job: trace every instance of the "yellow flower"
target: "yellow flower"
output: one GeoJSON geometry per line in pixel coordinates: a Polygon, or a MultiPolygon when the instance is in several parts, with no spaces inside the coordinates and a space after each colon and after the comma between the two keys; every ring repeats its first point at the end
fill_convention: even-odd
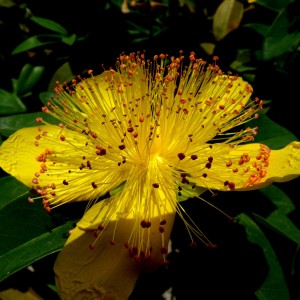
{"type": "Polygon", "coordinates": [[[46,211],[68,202],[90,200],[87,212],[72,233],[56,262],[55,269],[61,299],[128,299],[141,268],[150,270],[167,261],[168,243],[176,212],[183,219],[193,244],[198,239],[209,245],[213,245],[192,221],[182,208],[179,202],[189,197],[198,197],[206,190],[232,191],[258,189],[271,183],[290,180],[298,176],[300,172],[300,143],[293,142],[281,150],[271,151],[266,145],[251,143],[257,132],[257,128],[240,128],[248,121],[256,117],[262,103],[257,99],[251,101],[252,87],[240,77],[222,73],[214,57],[214,64],[208,64],[191,53],[188,65],[184,66],[184,56],[170,57],[166,55],[155,56],[152,61],[146,60],[143,53],[132,53],[118,57],[117,70],[109,69],[96,77],[90,70],[88,78],[78,78],[69,85],[57,83],[56,94],[42,110],[63,122],[60,126],[45,124],[35,128],[25,128],[18,131],[3,143],[0,151],[0,167],[37,192],[39,196],[31,200],[42,199],[46,211]],[[110,197],[97,203],[98,198],[110,192],[110,197]],[[239,130],[231,130],[239,125],[239,130]]]}

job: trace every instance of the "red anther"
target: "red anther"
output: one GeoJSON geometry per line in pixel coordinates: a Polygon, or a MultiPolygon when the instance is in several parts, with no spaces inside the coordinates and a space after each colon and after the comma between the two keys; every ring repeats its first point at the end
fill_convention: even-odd
{"type": "Polygon", "coordinates": [[[159,184],[158,183],[154,183],[151,185],[155,188],[159,188],[159,184]]]}
{"type": "Polygon", "coordinates": [[[65,180],[63,180],[63,184],[66,185],[70,184],[65,180]]]}
{"type": "Polygon", "coordinates": [[[139,118],[139,122],[144,122],[144,116],[142,116],[139,118]]]}
{"type": "Polygon", "coordinates": [[[186,99],[182,98],[181,97],[180,102],[182,104],[184,104],[188,101],[186,99]]]}
{"type": "Polygon", "coordinates": [[[125,243],[124,241],[124,246],[127,250],[129,247],[129,245],[127,241],[125,243]]]}
{"type": "Polygon", "coordinates": [[[161,222],[160,220],[160,225],[165,225],[167,223],[165,219],[164,218],[161,222]]]}
{"type": "Polygon", "coordinates": [[[218,247],[218,245],[214,244],[206,244],[206,247],[212,249],[217,249],[218,247]]]}
{"type": "Polygon", "coordinates": [[[190,248],[196,248],[197,247],[197,243],[194,241],[192,241],[189,245],[190,248]]]}
{"type": "Polygon", "coordinates": [[[100,224],[99,224],[97,228],[98,228],[98,230],[102,231],[104,228],[104,226],[100,224]]]}
{"type": "Polygon", "coordinates": [[[134,138],[137,138],[138,136],[138,132],[133,132],[133,134],[132,134],[134,138]]]}
{"type": "Polygon", "coordinates": [[[225,106],[223,105],[219,105],[219,108],[222,110],[226,109],[225,108],[225,106]]]}
{"type": "Polygon", "coordinates": [[[211,164],[210,162],[207,162],[205,166],[207,169],[210,169],[212,165],[211,164]]]}
{"type": "Polygon", "coordinates": [[[110,245],[113,245],[111,246],[115,245],[115,241],[113,240],[111,240],[110,243],[110,245]]]}
{"type": "Polygon", "coordinates": [[[213,157],[209,157],[208,160],[208,162],[212,163],[213,161],[213,157]]]}
{"type": "Polygon", "coordinates": [[[183,153],[178,153],[177,155],[180,160],[183,160],[185,158],[185,154],[183,153]]]}
{"type": "Polygon", "coordinates": [[[163,226],[159,226],[159,231],[160,233],[164,233],[165,230],[163,226]]]}
{"type": "Polygon", "coordinates": [[[93,71],[92,69],[89,69],[87,73],[90,75],[92,75],[93,71]]]}
{"type": "Polygon", "coordinates": [[[235,183],[231,182],[229,182],[228,186],[230,190],[235,190],[235,183]]]}
{"type": "Polygon", "coordinates": [[[33,184],[38,184],[38,182],[37,178],[33,178],[32,181],[33,184]]]}
{"type": "Polygon", "coordinates": [[[30,197],[28,197],[28,202],[30,203],[34,203],[34,199],[30,197]]]}
{"type": "Polygon", "coordinates": [[[206,175],[208,174],[204,173],[201,175],[205,178],[208,176],[206,175]]]}
{"type": "Polygon", "coordinates": [[[95,249],[95,245],[91,244],[90,243],[89,247],[91,250],[95,249]]]}
{"type": "Polygon", "coordinates": [[[91,132],[91,136],[94,138],[97,138],[97,134],[95,132],[91,132]]]}
{"type": "Polygon", "coordinates": [[[96,183],[94,182],[91,183],[91,184],[94,189],[98,188],[97,187],[96,183]]]}
{"type": "Polygon", "coordinates": [[[65,141],[65,136],[63,135],[61,135],[60,138],[61,141],[65,141]]]}
{"type": "Polygon", "coordinates": [[[160,249],[161,254],[167,254],[168,253],[168,249],[166,247],[162,246],[160,249]]]}
{"type": "Polygon", "coordinates": [[[127,131],[130,133],[132,133],[134,130],[134,128],[130,127],[126,129],[128,130],[127,131]]]}
{"type": "Polygon", "coordinates": [[[121,150],[124,150],[125,149],[125,145],[123,144],[119,146],[120,151],[121,150]]]}
{"type": "Polygon", "coordinates": [[[43,118],[39,117],[37,118],[36,119],[37,124],[38,123],[42,123],[43,122],[43,118]]]}
{"type": "Polygon", "coordinates": [[[225,181],[224,184],[224,186],[228,186],[229,185],[229,181],[225,181]]]}

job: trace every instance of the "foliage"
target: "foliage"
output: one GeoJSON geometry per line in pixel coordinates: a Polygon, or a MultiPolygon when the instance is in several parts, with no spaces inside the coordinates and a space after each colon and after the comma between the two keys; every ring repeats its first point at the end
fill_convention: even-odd
{"type": "MultiPolygon", "coordinates": [[[[279,0],[239,0],[198,1],[194,0],[128,1],[90,1],[88,5],[76,5],[68,1],[25,1],[1,0],[0,5],[0,33],[4,42],[0,46],[0,141],[5,139],[15,131],[23,127],[36,126],[35,119],[41,115],[40,109],[52,95],[56,80],[69,82],[75,74],[84,74],[90,68],[96,73],[102,71],[101,63],[106,67],[113,66],[115,57],[123,51],[146,50],[149,56],[161,51],[173,53],[183,50],[186,55],[192,50],[205,59],[218,55],[223,68],[239,73],[254,86],[255,94],[267,102],[264,114],[255,122],[259,127],[258,140],[274,148],[279,148],[290,141],[299,139],[298,112],[293,101],[297,96],[298,71],[300,64],[299,1],[279,0]]],[[[231,194],[220,195],[220,208],[237,216],[232,233],[239,242],[233,245],[220,241],[220,248],[230,251],[232,247],[254,244],[262,250],[262,256],[249,255],[256,265],[264,266],[257,286],[249,290],[247,295],[234,296],[233,289],[240,291],[238,286],[225,279],[226,287],[218,282],[214,284],[223,288],[224,295],[236,299],[299,299],[300,269],[297,247],[300,243],[298,189],[299,180],[287,184],[273,185],[254,194],[257,200],[254,204],[245,197],[237,203],[231,194]],[[238,235],[235,230],[242,226],[246,231],[238,235]]],[[[22,273],[29,265],[39,271],[41,264],[50,276],[44,277],[38,293],[48,292],[54,281],[51,265],[56,254],[64,244],[69,231],[80,217],[85,208],[76,205],[67,209],[58,209],[54,215],[47,215],[38,203],[31,205],[26,200],[30,191],[2,171],[0,181],[0,267],[0,289],[22,286],[13,279],[23,280],[22,273]]],[[[205,297],[205,287],[202,292],[198,282],[196,291],[183,279],[176,285],[179,270],[170,267],[167,274],[160,272],[156,274],[166,279],[160,290],[158,282],[156,299],[160,299],[162,291],[172,287],[174,295],[180,300],[180,291],[188,289],[205,297]]],[[[174,234],[173,241],[174,251],[171,255],[175,264],[186,256],[186,250],[174,234]]],[[[147,286],[151,289],[147,275],[143,275],[131,299],[139,299],[139,287],[147,286]]],[[[216,214],[216,218],[208,232],[218,237],[218,224],[224,222],[221,215],[216,214]]],[[[189,256],[197,261],[203,250],[188,250],[189,256]]],[[[216,252],[207,255],[212,266],[221,253],[216,252]]],[[[221,272],[227,258],[236,259],[230,256],[224,257],[216,272],[221,272]]],[[[204,217],[207,207],[194,218],[196,223],[204,217]]],[[[250,287],[256,274],[252,272],[246,277],[250,287]]],[[[201,277],[201,265],[196,273],[201,277]]],[[[228,271],[228,277],[235,276],[233,272],[228,271]]],[[[243,277],[249,271],[245,267],[243,277]]],[[[29,281],[28,286],[37,286],[29,281]]],[[[48,122],[56,122],[51,117],[48,122]]]]}

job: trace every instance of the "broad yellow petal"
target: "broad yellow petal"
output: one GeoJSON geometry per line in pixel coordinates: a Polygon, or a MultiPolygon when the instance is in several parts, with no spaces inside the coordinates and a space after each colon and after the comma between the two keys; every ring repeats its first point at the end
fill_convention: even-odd
{"type": "Polygon", "coordinates": [[[3,170],[10,174],[29,187],[37,191],[49,204],[58,205],[65,202],[81,200],[88,200],[95,199],[122,183],[126,178],[126,171],[114,172],[117,168],[112,168],[118,165],[107,156],[100,156],[96,154],[97,147],[90,136],[71,130],[52,125],[46,125],[38,127],[25,128],[18,131],[11,136],[1,145],[0,152],[0,165],[3,170]]]}
{"type": "Polygon", "coordinates": [[[62,300],[75,299],[75,300],[86,299],[127,299],[134,287],[137,278],[141,269],[152,270],[156,268],[163,262],[164,258],[165,252],[161,253],[162,243],[167,244],[169,239],[173,224],[175,213],[170,207],[170,212],[162,215],[153,215],[150,220],[152,225],[148,228],[142,228],[141,224],[137,224],[137,218],[132,218],[131,214],[126,218],[120,218],[120,212],[115,211],[109,212],[109,205],[113,199],[108,199],[93,206],[84,216],[72,233],[65,246],[59,255],[54,267],[58,289],[62,300]],[[139,239],[136,239],[132,242],[138,243],[133,247],[130,240],[136,231],[139,231],[139,239]],[[110,216],[109,221],[104,228],[102,225],[107,216],[110,216]],[[144,251],[146,245],[151,252],[144,251]]]}
{"type": "Polygon", "coordinates": [[[223,191],[230,190],[249,190],[262,188],[273,182],[281,182],[288,181],[295,178],[300,175],[300,142],[292,142],[284,148],[280,150],[271,150],[266,146],[261,144],[255,143],[234,146],[226,144],[213,144],[208,147],[204,147],[201,152],[194,154],[199,156],[194,160],[188,158],[178,166],[187,172],[189,181],[199,186],[214,190],[219,190],[223,191]]]}

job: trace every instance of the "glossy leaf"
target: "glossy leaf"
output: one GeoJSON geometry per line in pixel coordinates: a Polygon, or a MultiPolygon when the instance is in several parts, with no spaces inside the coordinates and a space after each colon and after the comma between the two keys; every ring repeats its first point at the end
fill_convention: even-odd
{"type": "Polygon", "coordinates": [[[0,217],[1,221],[0,234],[0,281],[1,281],[15,272],[50,254],[60,250],[63,246],[68,235],[69,230],[73,228],[74,222],[69,221],[63,225],[56,226],[52,221],[51,216],[45,212],[40,201],[36,203],[32,204],[28,202],[28,188],[11,177],[5,177],[0,179],[0,185],[1,189],[0,198],[0,217]]]}
{"type": "Polygon", "coordinates": [[[257,244],[262,248],[266,259],[269,266],[269,272],[265,281],[259,289],[255,293],[259,300],[275,300],[290,299],[288,290],[282,269],[275,253],[273,250],[271,245],[261,230],[257,225],[250,217],[245,214],[241,214],[237,216],[237,222],[245,227],[247,233],[247,237],[250,242],[257,244]]]}
{"type": "Polygon", "coordinates": [[[61,34],[62,35],[67,35],[68,33],[68,32],[63,26],[56,22],[49,19],[33,16],[31,18],[32,22],[33,21],[39,25],[50,30],[61,34]]]}
{"type": "Polygon", "coordinates": [[[33,36],[27,39],[21,43],[12,51],[12,55],[13,55],[31,50],[37,47],[43,46],[59,42],[56,40],[51,40],[51,38],[59,37],[61,36],[47,35],[36,35],[38,36],[33,36]],[[46,39],[43,38],[47,37],[46,38],[46,39]]]}
{"type": "Polygon", "coordinates": [[[268,8],[275,11],[279,11],[287,5],[290,1],[291,0],[256,0],[255,2],[258,4],[268,8]]]}
{"type": "Polygon", "coordinates": [[[38,126],[41,124],[36,122],[36,118],[42,117],[43,119],[49,123],[53,124],[57,124],[60,122],[54,118],[50,115],[42,112],[38,112],[36,113],[21,114],[10,116],[4,117],[0,117],[0,133],[5,136],[9,136],[19,129],[26,127],[31,127],[38,126]]]}
{"type": "Polygon", "coordinates": [[[281,234],[287,238],[291,240],[300,245],[300,229],[296,227],[294,223],[289,219],[287,215],[292,212],[295,208],[294,204],[286,194],[279,188],[273,185],[268,186],[260,191],[278,208],[273,212],[266,218],[264,218],[256,214],[255,215],[256,220],[262,224],[281,234]]]}
{"type": "Polygon", "coordinates": [[[44,66],[34,66],[30,64],[25,64],[20,73],[19,78],[17,82],[16,90],[15,91],[18,96],[22,96],[27,94],[27,93],[31,91],[32,87],[35,86],[41,77],[44,71],[44,66]]]}
{"type": "Polygon", "coordinates": [[[216,11],[213,17],[213,33],[216,39],[216,40],[220,40],[225,37],[228,33],[237,28],[238,28],[242,19],[244,10],[243,4],[239,1],[233,0],[224,0],[219,6],[216,11]]]}
{"type": "Polygon", "coordinates": [[[293,11],[291,6],[288,6],[280,12],[270,28],[268,33],[265,39],[263,47],[263,60],[269,60],[290,51],[299,45],[300,41],[300,32],[297,28],[297,13],[293,11]]]}
{"type": "Polygon", "coordinates": [[[71,34],[73,35],[67,36],[62,37],[62,42],[70,46],[72,46],[76,40],[77,39],[77,35],[75,34],[71,34]]]}
{"type": "Polygon", "coordinates": [[[260,142],[265,144],[274,150],[282,148],[292,141],[298,140],[296,136],[291,132],[285,128],[271,120],[268,116],[264,114],[260,114],[259,118],[246,124],[248,126],[253,127],[258,126],[258,133],[255,137],[255,142],[260,142]]]}
{"type": "Polygon", "coordinates": [[[24,112],[26,111],[26,107],[25,106],[19,97],[15,94],[2,89],[0,89],[0,115],[12,114],[24,112]]]}

